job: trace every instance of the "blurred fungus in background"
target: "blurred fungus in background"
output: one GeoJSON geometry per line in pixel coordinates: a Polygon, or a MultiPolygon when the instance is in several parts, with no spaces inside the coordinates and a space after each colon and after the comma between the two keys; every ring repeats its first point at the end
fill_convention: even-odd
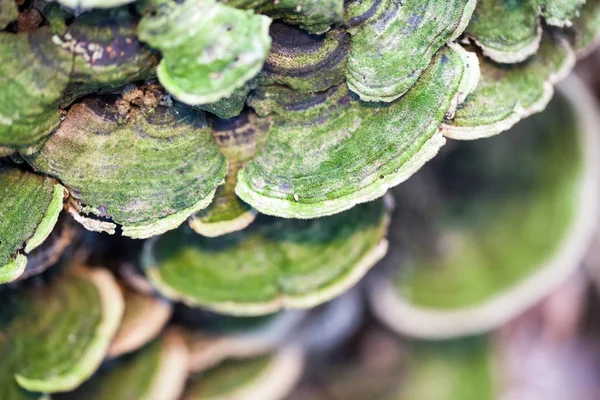
{"type": "Polygon", "coordinates": [[[551,0],[0,0],[0,400],[600,400],[600,49],[600,0],[551,0]]]}

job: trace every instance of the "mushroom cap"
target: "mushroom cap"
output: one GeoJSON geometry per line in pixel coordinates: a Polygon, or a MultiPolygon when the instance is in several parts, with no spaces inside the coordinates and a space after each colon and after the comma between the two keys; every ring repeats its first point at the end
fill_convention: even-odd
{"type": "Polygon", "coordinates": [[[241,323],[242,327],[221,331],[214,331],[201,328],[190,331],[188,342],[190,354],[189,363],[190,372],[198,372],[203,371],[220,363],[227,359],[236,359],[256,357],[272,352],[290,340],[306,317],[306,312],[299,310],[291,310],[267,316],[247,318],[219,316],[218,324],[222,324],[222,320],[226,319],[225,324],[231,327],[231,323],[227,324],[228,320],[233,318],[235,323],[241,323]]]}
{"type": "Polygon", "coordinates": [[[482,49],[484,54],[499,63],[514,63],[521,62],[537,52],[542,36],[542,16],[547,24],[562,27],[568,27],[572,24],[572,20],[578,15],[579,9],[585,1],[579,0],[568,0],[564,1],[548,0],[528,0],[517,2],[509,2],[501,0],[480,0],[465,32],[482,49]]]}
{"type": "Polygon", "coordinates": [[[18,169],[16,166],[0,161],[0,209],[3,213],[0,217],[0,283],[12,282],[24,273],[27,262],[27,254],[44,242],[51,232],[63,207],[64,187],[56,183],[53,179],[18,169]]]}
{"type": "Polygon", "coordinates": [[[272,313],[282,308],[308,308],[324,302],[340,294],[358,281],[385,253],[387,246],[385,236],[387,221],[382,202],[378,201],[358,206],[346,212],[330,217],[313,220],[288,220],[263,217],[242,231],[215,238],[205,238],[195,234],[184,227],[148,241],[145,245],[142,264],[150,281],[164,296],[194,306],[200,306],[223,313],[238,315],[262,315],[272,313]]]}
{"type": "Polygon", "coordinates": [[[151,50],[140,43],[136,35],[137,20],[125,7],[82,14],[70,25],[61,39],[63,45],[71,47],[74,53],[74,60],[69,82],[61,102],[63,107],[72,103],[75,99],[88,94],[107,92],[123,86],[131,82],[156,77],[156,67],[158,63],[158,58],[151,50]]]}
{"type": "Polygon", "coordinates": [[[342,83],[345,79],[347,60],[350,49],[350,35],[342,29],[333,29],[322,35],[310,34],[297,27],[279,22],[271,24],[270,32],[272,43],[270,51],[261,74],[261,85],[272,84],[284,85],[301,92],[317,92],[324,91],[335,85],[342,83]]]}
{"type": "Polygon", "coordinates": [[[261,69],[268,52],[271,41],[268,32],[270,18],[248,11],[235,9],[215,0],[186,0],[182,2],[174,1],[160,3],[155,15],[149,14],[143,17],[138,26],[138,35],[141,40],[162,52],[162,59],[158,67],[158,78],[168,91],[181,101],[192,105],[212,103],[232,94],[234,90],[255,76],[261,69]]]}
{"type": "Polygon", "coordinates": [[[70,109],[60,127],[45,143],[41,150],[27,157],[28,162],[37,169],[59,179],[67,188],[71,197],[70,212],[88,229],[114,233],[115,224],[122,225],[123,235],[138,238],[149,237],[177,227],[192,214],[210,203],[216,189],[222,182],[226,172],[226,162],[212,136],[204,115],[177,103],[170,107],[159,105],[149,110],[133,110],[130,118],[123,122],[117,104],[93,97],[74,104],[70,109]],[[103,222],[97,218],[111,219],[103,222]]]}
{"type": "Polygon", "coordinates": [[[436,154],[445,141],[438,128],[447,113],[452,113],[455,108],[474,87],[478,78],[478,64],[475,56],[454,44],[438,52],[433,62],[407,94],[393,103],[365,103],[355,99],[345,85],[335,86],[325,92],[311,94],[298,92],[282,86],[270,86],[257,88],[248,103],[261,116],[273,115],[273,123],[264,146],[254,159],[239,172],[236,192],[240,198],[262,213],[287,218],[315,218],[334,214],[383,196],[388,189],[406,180],[436,154]]]}
{"type": "Polygon", "coordinates": [[[187,400],[202,399],[209,400],[248,400],[252,399],[271,400],[277,400],[285,398],[293,388],[300,377],[304,363],[304,356],[300,349],[293,347],[286,347],[271,355],[241,360],[229,360],[191,379],[188,383],[183,398],[187,400]]]}
{"type": "MultiPolygon", "coordinates": [[[[401,233],[404,222],[397,221],[391,229],[399,239],[392,248],[405,247],[404,254],[398,253],[388,260],[397,269],[393,280],[373,280],[370,299],[377,316],[385,323],[399,332],[425,338],[442,338],[468,335],[491,330],[503,324],[537,302],[568,278],[583,260],[596,226],[600,177],[597,154],[600,149],[597,136],[600,126],[593,100],[579,82],[570,78],[564,87],[566,95],[553,101],[546,111],[519,123],[509,133],[483,141],[463,143],[439,165],[444,177],[437,175],[430,189],[442,202],[436,206],[428,202],[431,221],[420,228],[422,235],[401,233]]],[[[397,197],[401,210],[403,196],[400,190],[397,197]]],[[[407,187],[404,197],[410,194],[407,187]]]]}
{"type": "Polygon", "coordinates": [[[100,372],[70,395],[72,399],[106,400],[178,400],[182,392],[188,375],[187,366],[188,353],[183,333],[175,328],[171,328],[164,335],[148,344],[138,351],[115,361],[112,367],[100,372]]]}
{"type": "Polygon", "coordinates": [[[455,139],[468,140],[491,136],[507,130],[520,120],[545,109],[554,94],[554,85],[564,78],[574,66],[575,56],[568,42],[558,35],[545,34],[537,52],[522,63],[507,65],[498,64],[481,55],[479,57],[481,76],[476,89],[458,106],[453,119],[443,123],[441,129],[445,136],[455,139]]]}
{"type": "Polygon", "coordinates": [[[298,25],[303,29],[309,32],[317,34],[324,33],[329,30],[331,25],[335,25],[339,24],[343,21],[344,11],[344,0],[280,0],[276,1],[268,0],[224,0],[223,2],[234,7],[245,9],[253,9],[260,13],[264,13],[275,19],[282,19],[286,22],[291,24],[298,25]]]}
{"type": "Polygon", "coordinates": [[[2,340],[0,347],[3,357],[0,391],[1,398],[8,398],[10,392],[19,392],[18,386],[30,391],[45,392],[58,392],[72,390],[92,375],[104,358],[109,345],[119,325],[123,310],[123,301],[116,282],[109,272],[100,268],[86,269],[81,267],[72,269],[49,284],[41,287],[23,287],[19,290],[7,290],[2,292],[2,340]]]}
{"type": "MultiPolygon", "coordinates": [[[[362,101],[390,102],[402,96],[416,84],[421,74],[427,69],[438,50],[461,35],[472,14],[476,4],[476,0],[440,0],[433,2],[426,0],[405,2],[387,1],[371,1],[366,3],[376,3],[376,10],[368,9],[372,16],[351,28],[351,48],[346,73],[347,83],[350,89],[359,96],[362,101]]],[[[352,9],[353,15],[358,10],[352,9]]]]}
{"type": "Polygon", "coordinates": [[[11,55],[3,58],[0,64],[0,146],[24,152],[31,152],[33,147],[50,134],[60,123],[59,105],[61,96],[68,83],[72,64],[72,55],[54,42],[54,37],[49,27],[42,27],[31,33],[18,33],[0,32],[0,54],[11,55]]]}
{"type": "Polygon", "coordinates": [[[171,303],[161,298],[154,296],[140,293],[122,286],[121,289],[123,293],[124,303],[124,312],[121,324],[112,342],[108,351],[108,357],[117,357],[135,351],[148,343],[157,337],[166,325],[170,318],[173,311],[171,303]]]}

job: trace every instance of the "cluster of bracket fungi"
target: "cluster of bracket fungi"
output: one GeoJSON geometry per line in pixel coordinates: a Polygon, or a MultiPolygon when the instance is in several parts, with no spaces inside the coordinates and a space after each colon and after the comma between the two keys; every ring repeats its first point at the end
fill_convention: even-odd
{"type": "Polygon", "coordinates": [[[381,260],[389,267],[368,284],[369,301],[376,316],[399,333],[428,338],[446,338],[485,332],[501,324],[541,298],[579,264],[592,237],[600,187],[598,141],[600,130],[587,90],[571,77],[553,101],[554,87],[600,39],[600,0],[591,0],[325,0],[0,0],[0,323],[0,399],[46,398],[51,393],[72,391],[74,398],[114,399],[241,398],[277,399],[288,393],[300,374],[304,357],[328,339],[311,336],[347,297],[343,296],[311,315],[299,310],[321,305],[348,290],[381,260]],[[96,266],[80,225],[89,231],[144,240],[133,262],[111,268],[96,266]],[[238,317],[214,316],[226,326],[216,332],[166,326],[178,301],[192,314],[198,307],[238,317]],[[493,136],[508,130],[495,138],[446,146],[446,138],[468,140],[493,136]],[[281,345],[293,336],[301,336],[296,346],[281,345]],[[528,250],[516,258],[514,248],[525,244],[528,250]],[[247,319],[240,329],[232,320],[247,319]]]}

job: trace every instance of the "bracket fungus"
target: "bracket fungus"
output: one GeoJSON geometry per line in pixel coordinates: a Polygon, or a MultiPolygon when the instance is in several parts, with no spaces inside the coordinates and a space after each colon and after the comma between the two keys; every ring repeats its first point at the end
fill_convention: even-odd
{"type": "Polygon", "coordinates": [[[60,179],[70,193],[68,211],[89,230],[115,233],[116,224],[121,224],[123,235],[138,238],[153,236],[177,227],[195,212],[208,206],[226,174],[226,162],[212,136],[204,114],[196,112],[178,103],[168,106],[152,104],[150,109],[132,106],[124,116],[120,108],[130,106],[93,97],[73,105],[57,130],[37,153],[25,157],[37,170],[60,179]]]}
{"type": "Polygon", "coordinates": [[[109,272],[100,268],[88,269],[74,267],[48,285],[24,287],[16,290],[1,289],[2,305],[0,309],[0,357],[3,361],[0,365],[0,398],[33,398],[25,390],[35,392],[60,392],[72,390],[92,375],[102,360],[120,322],[123,310],[123,302],[118,286],[109,272]]]}
{"type": "Polygon", "coordinates": [[[268,0],[223,0],[224,3],[238,8],[249,9],[253,9],[260,13],[264,13],[275,19],[282,19],[286,22],[291,24],[298,25],[303,29],[311,33],[319,34],[324,33],[330,29],[330,26],[339,24],[343,22],[344,10],[344,0],[280,0],[276,1],[268,0]]]}
{"type": "Polygon", "coordinates": [[[99,12],[85,13],[77,18],[67,29],[66,33],[62,37],[57,39],[63,47],[73,52],[73,66],[70,76],[70,80],[62,99],[62,106],[71,104],[75,99],[84,95],[109,91],[117,89],[131,82],[156,77],[155,67],[158,63],[158,58],[151,50],[140,43],[136,35],[136,20],[127,9],[118,8],[99,12]]]}
{"type": "Polygon", "coordinates": [[[182,332],[173,327],[164,334],[135,353],[115,361],[113,367],[101,372],[71,394],[70,398],[77,399],[102,400],[175,400],[179,399],[188,376],[187,367],[188,352],[182,332]]]}
{"type": "Polygon", "coordinates": [[[138,26],[138,35],[141,40],[160,50],[163,57],[158,67],[157,74],[162,85],[180,101],[192,105],[212,103],[232,94],[237,87],[241,86],[256,75],[262,67],[271,43],[268,31],[271,20],[265,16],[255,14],[251,11],[239,10],[213,0],[198,0],[172,1],[156,0],[148,6],[154,12],[143,16],[138,26]]]}
{"type": "MultiPolygon", "coordinates": [[[[0,0],[0,399],[47,399],[58,391],[63,399],[232,400],[278,400],[288,395],[300,376],[306,360],[322,362],[365,333],[363,287],[376,318],[400,333],[430,339],[473,335],[495,329],[526,309],[563,282],[582,261],[600,211],[600,122],[590,97],[576,80],[566,80],[563,95],[553,101],[554,87],[600,40],[600,0],[0,0]],[[79,267],[93,262],[119,272],[119,281],[105,269],[79,267]],[[351,290],[381,260],[382,268],[351,290]]],[[[396,398],[490,399],[490,346],[478,337],[458,342],[403,346],[402,379],[393,376],[396,398]],[[434,379],[440,392],[428,392],[434,379]]],[[[349,396],[335,388],[333,398],[375,398],[357,390],[349,396]]],[[[376,359],[377,346],[358,355],[366,364],[376,359]]],[[[400,371],[388,363],[386,373],[400,371]]]]}
{"type": "Polygon", "coordinates": [[[271,25],[270,34],[272,38],[271,49],[264,65],[261,84],[281,84],[302,92],[322,92],[344,81],[348,55],[350,50],[350,36],[342,29],[334,29],[322,35],[310,34],[294,26],[276,22],[271,25]]]}
{"type": "Polygon", "coordinates": [[[522,1],[500,0],[479,0],[476,8],[465,32],[482,49],[484,54],[499,63],[518,63],[536,53],[542,38],[543,31],[541,17],[549,25],[561,27],[571,27],[573,19],[579,15],[579,10],[584,1],[580,0],[568,0],[564,1],[548,0],[526,0],[522,1]]]}
{"type": "Polygon", "coordinates": [[[146,294],[139,293],[133,290],[122,287],[124,302],[124,312],[120,326],[108,350],[108,357],[117,357],[135,351],[148,343],[157,337],[166,325],[172,315],[173,308],[171,303],[158,297],[146,294]]]}
{"type": "Polygon", "coordinates": [[[391,104],[364,103],[355,99],[344,85],[336,86],[324,92],[305,95],[282,86],[259,87],[248,101],[260,116],[273,115],[273,123],[264,146],[254,159],[239,172],[236,192],[240,198],[262,213],[288,218],[315,218],[341,212],[354,206],[383,196],[389,188],[403,182],[436,154],[445,141],[438,128],[445,115],[453,114],[456,107],[475,87],[478,77],[478,63],[476,57],[459,46],[453,45],[438,52],[433,62],[407,94],[391,104]]]}
{"type": "MultiPolygon", "coordinates": [[[[391,264],[397,266],[394,278],[373,280],[370,299],[375,312],[384,323],[405,334],[428,338],[441,338],[472,334],[491,330],[506,322],[537,302],[568,278],[583,260],[593,235],[598,214],[598,196],[600,189],[599,140],[600,123],[589,95],[573,77],[564,84],[564,96],[553,101],[546,111],[516,125],[510,133],[482,141],[465,143],[445,158],[438,168],[444,171],[444,178],[430,176],[430,188],[442,202],[436,206],[431,204],[428,212],[435,213],[421,235],[402,233],[402,221],[396,221],[391,228],[394,248],[404,248],[406,252],[389,258],[391,264]]],[[[396,197],[402,210],[402,201],[409,205],[411,190],[399,190],[396,197]]]]}
{"type": "MultiPolygon", "coordinates": [[[[274,351],[290,340],[306,317],[306,313],[301,310],[293,310],[260,317],[244,318],[242,329],[230,329],[223,331],[210,331],[206,329],[196,329],[190,332],[188,342],[190,355],[189,360],[189,368],[191,372],[196,373],[206,370],[228,359],[237,359],[258,357],[274,351]]],[[[240,319],[240,317],[229,317],[230,318],[240,319]]],[[[228,318],[223,316],[219,319],[228,318]]]]}
{"type": "Polygon", "coordinates": [[[469,21],[476,4],[476,0],[464,0],[412,1],[404,3],[391,0],[371,0],[363,2],[371,4],[370,8],[359,2],[350,2],[347,20],[352,35],[351,47],[346,74],[348,87],[364,101],[390,102],[400,97],[414,85],[433,59],[435,54],[441,47],[459,37],[469,21]],[[362,17],[359,12],[368,13],[368,17],[362,17]]]}
{"type": "Polygon", "coordinates": [[[554,92],[554,85],[564,78],[571,70],[575,62],[575,55],[567,41],[559,36],[545,35],[536,54],[521,63],[508,65],[500,65],[482,56],[479,57],[481,75],[477,88],[458,106],[453,119],[443,123],[441,129],[445,136],[455,139],[475,139],[495,135],[508,129],[523,118],[543,110],[551,99],[554,92]]]}
{"type": "Polygon", "coordinates": [[[60,121],[59,106],[62,94],[68,83],[72,64],[72,55],[54,43],[54,36],[48,27],[43,27],[31,33],[20,33],[0,32],[0,54],[12,56],[2,58],[0,65],[0,132],[0,148],[28,152],[58,126],[60,121]]]}
{"type": "Polygon", "coordinates": [[[0,161],[0,284],[15,280],[24,273],[27,263],[27,254],[42,244],[51,233],[63,208],[63,203],[65,191],[63,187],[52,179],[36,175],[30,172],[24,171],[0,161]]]}
{"type": "Polygon", "coordinates": [[[148,277],[157,290],[167,297],[194,306],[201,306],[223,313],[239,315],[262,315],[271,313],[283,308],[308,308],[330,300],[353,285],[385,254],[387,247],[385,236],[387,221],[382,202],[378,201],[358,206],[346,212],[330,217],[306,221],[265,218],[242,231],[212,239],[201,237],[181,228],[146,242],[142,262],[148,277]]]}
{"type": "Polygon", "coordinates": [[[183,396],[184,400],[248,400],[252,399],[275,400],[285,398],[293,388],[300,377],[304,363],[304,356],[301,349],[289,346],[282,349],[271,355],[239,360],[230,360],[212,368],[191,379],[187,386],[183,396]]]}
{"type": "Polygon", "coordinates": [[[256,212],[249,205],[241,201],[235,193],[238,172],[247,162],[253,158],[258,150],[262,147],[271,124],[270,118],[259,118],[255,113],[247,112],[238,117],[227,120],[212,119],[212,133],[221,150],[222,155],[226,156],[228,168],[225,184],[218,188],[213,201],[209,206],[190,217],[189,224],[194,231],[205,236],[214,237],[244,229],[255,220],[256,212]]]}

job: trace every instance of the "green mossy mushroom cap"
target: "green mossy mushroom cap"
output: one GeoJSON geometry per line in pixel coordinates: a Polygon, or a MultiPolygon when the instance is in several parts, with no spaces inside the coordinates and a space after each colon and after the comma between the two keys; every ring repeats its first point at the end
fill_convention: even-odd
{"type": "Polygon", "coordinates": [[[365,101],[390,102],[400,97],[412,87],[429,65],[435,54],[446,42],[451,42],[461,34],[469,20],[476,4],[476,0],[464,0],[412,1],[404,3],[391,0],[371,0],[364,3],[373,3],[372,7],[364,10],[365,5],[356,5],[350,9],[350,21],[357,21],[359,8],[372,15],[349,29],[352,34],[351,46],[346,75],[349,88],[365,101]]]}
{"type": "Polygon", "coordinates": [[[92,375],[104,357],[111,340],[119,325],[123,309],[123,303],[119,289],[111,274],[105,270],[76,268],[69,271],[49,284],[41,287],[22,287],[17,290],[4,290],[0,293],[2,297],[1,318],[0,323],[3,334],[0,343],[0,352],[3,361],[0,365],[0,398],[27,398],[22,389],[39,392],[58,392],[72,390],[92,375]]]}
{"type": "Polygon", "coordinates": [[[254,159],[239,172],[236,192],[240,198],[262,213],[288,218],[314,218],[334,214],[384,195],[388,188],[403,182],[436,154],[445,141],[438,129],[445,116],[451,116],[455,108],[474,87],[478,78],[478,63],[474,55],[455,45],[439,51],[433,62],[407,94],[393,103],[365,103],[355,99],[344,84],[325,91],[306,95],[281,86],[259,87],[248,101],[260,116],[272,115],[273,123],[264,146],[254,159]]]}
{"type": "Polygon", "coordinates": [[[201,306],[223,313],[242,315],[259,315],[271,313],[283,308],[308,308],[329,300],[353,285],[385,254],[388,242],[384,239],[387,223],[387,218],[381,201],[358,206],[344,213],[330,217],[307,221],[265,218],[254,223],[243,231],[212,239],[204,238],[181,228],[147,242],[142,263],[151,282],[166,297],[192,305],[201,306]]]}
{"type": "Polygon", "coordinates": [[[11,55],[3,58],[0,67],[0,147],[27,152],[47,136],[58,126],[60,121],[59,106],[61,96],[68,83],[72,64],[72,55],[54,42],[53,35],[48,27],[43,27],[32,33],[18,33],[0,32],[0,54],[11,55]]]}
{"type": "Polygon", "coordinates": [[[198,399],[211,400],[244,399],[255,398],[263,400],[274,400],[285,398],[293,388],[300,377],[304,363],[302,351],[292,347],[279,350],[276,354],[240,360],[229,360],[192,378],[188,384],[184,393],[183,400],[194,400],[198,399]]]}
{"type": "Polygon", "coordinates": [[[541,16],[547,24],[562,27],[568,27],[579,13],[579,9],[584,2],[580,0],[526,0],[522,1],[504,0],[479,0],[465,33],[473,39],[478,46],[482,48],[484,54],[499,63],[514,63],[522,61],[537,52],[542,36],[541,16]]]}
{"type": "Polygon", "coordinates": [[[24,273],[27,262],[27,254],[40,245],[51,233],[63,208],[64,188],[52,179],[21,170],[0,160],[0,284],[13,281],[24,273]]]}
{"type": "MultiPolygon", "coordinates": [[[[421,234],[402,232],[402,218],[392,225],[394,249],[404,248],[402,256],[389,258],[397,268],[393,280],[374,280],[371,296],[373,306],[378,316],[393,328],[407,334],[430,338],[459,336],[490,330],[506,322],[538,301],[568,278],[583,259],[595,228],[599,187],[597,154],[599,150],[597,131],[600,126],[592,106],[593,101],[576,80],[569,80],[565,86],[568,100],[561,96],[553,101],[546,111],[520,123],[504,135],[481,141],[462,143],[438,165],[437,174],[430,172],[430,191],[441,202],[437,205],[426,198],[418,200],[427,207],[431,219],[420,228],[421,234]]],[[[410,203],[411,188],[397,191],[398,210],[410,203]]]]}
{"type": "Polygon", "coordinates": [[[123,235],[138,238],[149,237],[177,227],[190,215],[209,204],[218,185],[222,183],[226,173],[227,164],[211,134],[204,115],[177,103],[170,106],[159,105],[148,110],[132,106],[124,116],[119,107],[126,106],[125,97],[119,102],[108,102],[100,98],[89,98],[72,106],[58,130],[48,139],[39,151],[27,157],[28,162],[41,172],[54,176],[66,186],[71,196],[70,211],[88,229],[114,233],[115,223],[122,225],[123,235]],[[93,219],[92,216],[111,220],[93,219]]]}
{"type": "MultiPolygon", "coordinates": [[[[160,50],[163,57],[158,67],[158,76],[162,85],[179,100],[192,105],[212,103],[229,96],[239,87],[255,76],[261,69],[268,52],[271,41],[268,31],[271,20],[267,16],[257,15],[252,11],[239,10],[213,0],[186,0],[182,2],[157,0],[155,15],[147,14],[141,20],[138,27],[138,35],[141,40],[160,50]]],[[[149,7],[154,8],[152,2],[149,7]]]]}
{"type": "Polygon", "coordinates": [[[554,92],[554,85],[569,73],[575,62],[575,56],[568,42],[562,37],[553,37],[549,34],[544,36],[537,53],[521,63],[508,65],[498,64],[482,56],[479,57],[481,75],[477,88],[458,106],[453,119],[444,123],[441,129],[445,136],[456,139],[476,139],[493,135],[503,132],[525,117],[543,110],[551,99],[554,92]]]}
{"type": "Polygon", "coordinates": [[[224,0],[223,2],[234,7],[246,9],[253,9],[260,13],[264,13],[275,19],[282,19],[286,22],[291,24],[298,25],[303,29],[309,32],[319,34],[323,33],[329,30],[331,25],[339,24],[343,21],[344,9],[344,0],[281,0],[277,1],[267,0],[224,0]]]}
{"type": "Polygon", "coordinates": [[[150,343],[137,352],[115,361],[112,367],[99,373],[70,395],[71,399],[108,400],[175,400],[179,399],[188,375],[187,366],[188,353],[184,338],[181,332],[173,328],[169,330],[161,337],[150,343]]]}

